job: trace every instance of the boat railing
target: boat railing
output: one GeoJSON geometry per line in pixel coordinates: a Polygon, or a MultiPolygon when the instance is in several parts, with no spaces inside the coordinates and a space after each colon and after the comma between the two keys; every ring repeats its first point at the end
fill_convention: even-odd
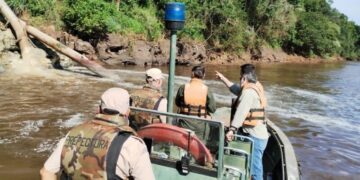
{"type": "MultiPolygon", "coordinates": [[[[131,107],[131,111],[142,112],[144,112],[156,115],[162,115],[167,117],[167,124],[175,125],[174,124],[175,120],[178,119],[183,119],[192,120],[203,121],[218,128],[219,130],[219,135],[218,142],[219,142],[218,146],[218,150],[217,159],[223,159],[224,155],[224,138],[225,134],[224,129],[224,124],[223,122],[219,120],[209,119],[200,118],[195,116],[191,116],[180,114],[166,112],[162,112],[154,110],[147,109],[135,107],[131,107]]],[[[217,179],[223,179],[223,172],[224,166],[223,161],[218,161],[216,162],[217,166],[217,179]]]]}

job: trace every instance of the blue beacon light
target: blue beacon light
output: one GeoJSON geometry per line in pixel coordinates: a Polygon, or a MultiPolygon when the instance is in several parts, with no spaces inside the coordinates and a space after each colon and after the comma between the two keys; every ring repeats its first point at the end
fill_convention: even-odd
{"type": "Polygon", "coordinates": [[[165,16],[164,18],[165,22],[165,26],[168,30],[175,31],[180,30],[184,28],[185,18],[185,5],[184,3],[174,2],[170,2],[172,3],[167,3],[165,7],[165,16]]]}

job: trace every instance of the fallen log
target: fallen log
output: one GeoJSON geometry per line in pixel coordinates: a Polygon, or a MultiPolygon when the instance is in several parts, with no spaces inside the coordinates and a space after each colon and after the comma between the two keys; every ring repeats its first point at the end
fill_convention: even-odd
{"type": "Polygon", "coordinates": [[[30,43],[27,34],[28,33],[30,34],[40,41],[56,50],[72,59],[96,74],[102,77],[105,77],[116,80],[119,80],[119,76],[105,68],[99,64],[95,62],[90,60],[85,56],[66,46],[46,34],[31,26],[26,25],[26,23],[20,20],[13,12],[4,0],[0,0],[0,11],[3,15],[10,23],[15,32],[16,36],[18,40],[22,58],[28,60],[31,64],[35,65],[35,63],[32,63],[35,59],[32,53],[33,45],[32,47],[30,43]]]}
{"type": "Polygon", "coordinates": [[[24,27],[20,21],[7,4],[4,0],[0,0],[0,11],[6,19],[11,25],[14,31],[15,31],[15,35],[16,37],[20,48],[21,54],[22,59],[30,60],[31,56],[30,55],[32,47],[29,41],[26,31],[24,27]]]}
{"type": "Polygon", "coordinates": [[[66,46],[61,43],[55,39],[44,33],[34,27],[27,25],[26,28],[27,32],[34,37],[57,51],[67,56],[81,65],[89,69],[89,70],[102,77],[106,77],[112,79],[117,80],[119,79],[118,75],[117,75],[95,62],[90,60],[85,56],[66,46]]]}

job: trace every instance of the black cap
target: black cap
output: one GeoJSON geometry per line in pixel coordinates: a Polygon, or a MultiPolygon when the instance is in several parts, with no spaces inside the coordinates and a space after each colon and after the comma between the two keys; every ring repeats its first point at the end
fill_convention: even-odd
{"type": "Polygon", "coordinates": [[[255,66],[252,64],[245,64],[241,66],[241,74],[247,74],[253,72],[255,72],[255,66]]]}

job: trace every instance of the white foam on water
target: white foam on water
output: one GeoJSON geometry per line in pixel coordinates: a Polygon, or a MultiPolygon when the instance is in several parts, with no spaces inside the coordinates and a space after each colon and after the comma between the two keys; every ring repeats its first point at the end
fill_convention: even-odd
{"type": "MultiPolygon", "coordinates": [[[[12,59],[8,70],[7,73],[12,74],[14,74],[20,76],[24,76],[28,77],[30,76],[50,78],[55,78],[56,76],[57,75],[50,70],[48,68],[50,61],[44,57],[47,55],[40,53],[39,55],[38,52],[34,52],[30,54],[29,59],[21,59],[18,57],[9,57],[12,59]]],[[[38,51],[38,49],[31,49],[31,51],[38,51]]]]}
{"type": "Polygon", "coordinates": [[[175,83],[183,84],[189,82],[191,78],[186,76],[177,76],[173,79],[175,79],[175,83]]]}
{"type": "Polygon", "coordinates": [[[42,114],[55,113],[65,113],[70,112],[70,109],[69,108],[61,107],[51,107],[53,108],[42,109],[38,109],[38,111],[37,112],[42,114]]]}
{"type": "Polygon", "coordinates": [[[17,141],[14,139],[13,140],[5,138],[6,139],[0,139],[0,144],[11,144],[17,141]]]}
{"type": "MultiPolygon", "coordinates": [[[[328,95],[326,95],[312,91],[300,89],[297,88],[283,87],[283,90],[292,92],[299,96],[307,98],[315,99],[325,104],[331,103],[335,103],[336,102],[335,99],[328,95]]],[[[279,89],[278,87],[277,89],[279,89]]]]}
{"type": "MultiPolygon", "coordinates": [[[[323,106],[331,104],[336,104],[336,99],[330,95],[323,94],[313,91],[290,87],[284,87],[273,85],[267,88],[265,93],[267,94],[269,104],[268,111],[277,114],[282,117],[287,118],[296,118],[311,122],[320,125],[325,128],[341,128],[360,131],[360,127],[353,126],[352,124],[346,121],[341,117],[332,117],[326,114],[325,115],[317,112],[313,112],[304,106],[317,105],[323,106]],[[305,103],[309,101],[309,104],[305,103]]],[[[222,82],[215,80],[205,80],[204,83],[211,87],[216,86],[220,86],[220,88],[216,88],[217,92],[225,91],[223,93],[214,93],[215,98],[216,102],[221,104],[230,105],[231,99],[236,96],[224,93],[229,91],[223,84],[222,82]]],[[[117,73],[126,74],[131,74],[131,76],[137,76],[141,79],[144,74],[145,76],[145,71],[123,70],[111,70],[117,73]]],[[[175,76],[175,84],[180,85],[189,82],[190,77],[186,76],[175,76]]],[[[135,88],[141,88],[143,85],[137,85],[133,83],[127,82],[118,82],[117,84],[120,86],[132,89],[135,88]]],[[[73,127],[72,123],[71,125],[63,125],[66,127],[73,127]]],[[[167,74],[163,74],[166,78],[167,74]]],[[[334,109],[336,107],[328,107],[334,109]]]]}
{"type": "Polygon", "coordinates": [[[234,95],[224,95],[216,93],[213,93],[214,97],[215,97],[215,101],[218,103],[223,104],[230,106],[231,104],[231,102],[232,98],[236,98],[236,96],[234,95]]]}
{"type": "MultiPolygon", "coordinates": [[[[321,94],[316,92],[305,90],[288,87],[280,87],[275,85],[269,87],[265,92],[267,96],[269,104],[267,111],[268,112],[279,115],[281,117],[289,119],[301,119],[318,125],[325,129],[329,128],[334,129],[341,129],[355,131],[360,131],[360,126],[356,126],[342,117],[338,117],[332,116],[326,113],[321,114],[321,112],[311,112],[311,109],[307,111],[308,107],[303,107],[310,105],[302,102],[303,101],[312,100],[317,99],[316,103],[321,105],[328,104],[336,104],[336,100],[328,95],[321,94]],[[296,101],[296,96],[305,97],[300,101],[296,101]]],[[[215,98],[217,103],[223,104],[230,105],[231,99],[236,96],[231,95],[227,95],[216,93],[214,93],[215,98]]]]}
{"type": "Polygon", "coordinates": [[[352,175],[348,172],[341,170],[340,169],[338,173],[341,175],[345,176],[349,176],[352,175]]]}
{"type": "Polygon", "coordinates": [[[341,108],[335,99],[329,95],[321,94],[316,92],[300,89],[288,87],[272,86],[268,88],[267,94],[269,105],[267,110],[282,117],[287,118],[293,118],[302,119],[309,122],[320,125],[322,128],[327,129],[329,128],[334,129],[342,129],[348,131],[360,131],[360,127],[353,124],[343,117],[336,116],[329,110],[337,110],[341,108]],[[313,111],[309,106],[314,106],[319,108],[324,111],[313,111]],[[304,98],[299,101],[299,96],[304,98]],[[312,100],[317,100],[315,102],[312,100]]]}
{"type": "MultiPolygon", "coordinates": [[[[127,70],[122,70],[118,69],[116,70],[110,70],[118,73],[132,74],[130,75],[132,76],[139,75],[143,76],[145,75],[145,71],[141,71],[127,70]]],[[[174,79],[175,79],[175,83],[184,83],[189,81],[190,79],[190,77],[186,76],[180,76],[176,75],[174,79]]],[[[212,80],[206,80],[205,83],[208,84],[222,84],[221,82],[212,80]]],[[[163,73],[164,78],[167,79],[168,75],[163,73]]]]}
{"type": "Polygon", "coordinates": [[[117,82],[119,83],[115,83],[120,87],[122,87],[132,89],[139,89],[143,87],[143,85],[136,85],[132,83],[124,82],[117,82]]]}
{"type": "MultiPolygon", "coordinates": [[[[120,75],[126,74],[130,74],[132,78],[133,77],[139,77],[143,82],[145,78],[146,77],[142,77],[145,76],[145,71],[124,70],[122,70],[116,69],[118,70],[111,70],[111,71],[118,73],[121,79],[122,76],[120,75]]],[[[175,76],[174,80],[174,84],[179,85],[185,84],[185,83],[189,82],[191,78],[187,76],[175,76]]],[[[122,87],[131,88],[129,89],[133,88],[137,89],[142,87],[142,85],[137,85],[133,83],[120,81],[122,82],[117,82],[118,85],[122,87]]],[[[223,86],[223,83],[219,81],[213,80],[204,80],[204,83],[210,86],[214,85],[218,85],[223,86]]],[[[163,72],[164,79],[167,80],[168,76],[168,74],[164,74],[163,72]]]]}
{"type": "Polygon", "coordinates": [[[216,85],[220,85],[225,87],[224,83],[223,83],[219,80],[205,80],[205,84],[209,86],[216,85]]]}
{"type": "Polygon", "coordinates": [[[44,124],[45,120],[35,120],[37,121],[32,120],[29,120],[21,122],[21,126],[22,125],[24,126],[19,130],[20,132],[20,136],[29,136],[31,133],[36,132],[37,132],[41,129],[39,128],[44,126],[44,124]]]}
{"type": "Polygon", "coordinates": [[[38,153],[49,152],[51,152],[54,148],[54,144],[53,142],[55,141],[48,139],[43,141],[35,148],[34,147],[34,151],[38,153]]]}
{"type": "Polygon", "coordinates": [[[57,125],[62,128],[70,128],[75,126],[83,122],[84,115],[82,113],[78,113],[73,115],[68,119],[64,120],[65,121],[61,120],[61,119],[56,122],[57,125]]]}
{"type": "Polygon", "coordinates": [[[122,73],[131,74],[132,76],[136,74],[139,75],[145,75],[145,71],[141,71],[127,70],[117,69],[115,70],[109,70],[111,71],[119,73],[122,73]]]}

